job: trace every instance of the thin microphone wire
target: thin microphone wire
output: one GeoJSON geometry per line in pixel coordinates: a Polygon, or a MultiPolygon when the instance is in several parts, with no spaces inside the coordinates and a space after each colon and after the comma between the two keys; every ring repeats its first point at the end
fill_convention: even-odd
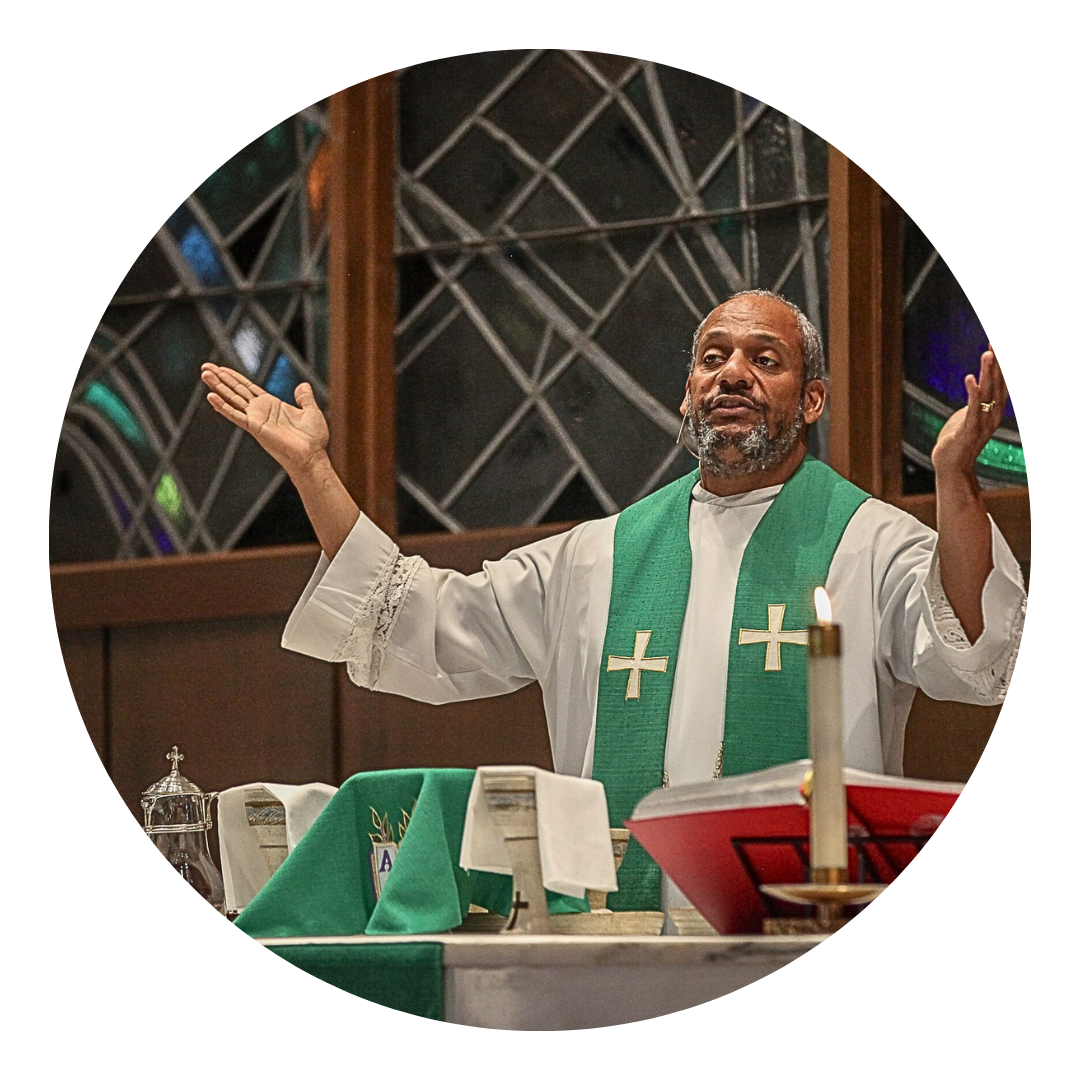
{"type": "Polygon", "coordinates": [[[692,454],[695,459],[700,460],[700,456],[696,448],[695,441],[692,441],[687,432],[687,420],[689,416],[689,393],[687,396],[687,411],[683,413],[682,422],[676,440],[676,445],[680,444],[692,454]]]}

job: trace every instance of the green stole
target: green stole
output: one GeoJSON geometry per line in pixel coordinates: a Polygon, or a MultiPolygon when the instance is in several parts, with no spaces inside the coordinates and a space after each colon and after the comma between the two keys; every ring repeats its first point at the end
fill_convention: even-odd
{"type": "MultiPolygon", "coordinates": [[[[723,775],[738,775],[808,756],[805,630],[814,619],[813,589],[825,582],[836,547],[855,510],[869,496],[808,453],[798,470],[783,486],[749,539],[741,561],[730,634],[723,748],[723,775]]],[[[624,510],[616,522],[611,600],[598,686],[593,777],[605,783],[611,826],[619,828],[645,794],[662,784],[668,716],[691,575],[691,556],[688,526],[692,490],[699,477],[697,469],[624,510]]],[[[660,870],[640,845],[632,841],[619,874],[619,890],[608,899],[615,910],[659,910],[660,870]]]]}

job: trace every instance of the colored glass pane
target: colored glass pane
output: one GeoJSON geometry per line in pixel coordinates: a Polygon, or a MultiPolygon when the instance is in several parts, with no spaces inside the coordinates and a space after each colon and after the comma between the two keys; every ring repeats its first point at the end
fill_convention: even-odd
{"type": "Polygon", "coordinates": [[[83,399],[87,404],[101,413],[127,441],[137,446],[145,446],[147,442],[145,432],[129,408],[114,391],[100,381],[94,381],[86,390],[83,399]]]}
{"type": "Polygon", "coordinates": [[[311,381],[321,402],[326,400],[326,239],[325,206],[329,161],[325,148],[325,106],[319,104],[278,125],[237,154],[177,207],[128,272],[95,334],[73,390],[58,450],[50,521],[52,559],[66,561],[225,550],[239,543],[302,541],[312,537],[301,507],[286,498],[274,501],[283,475],[278,465],[207,406],[198,368],[206,360],[236,368],[290,400],[299,380],[311,381]],[[271,529],[263,516],[272,502],[285,516],[271,529]]]}

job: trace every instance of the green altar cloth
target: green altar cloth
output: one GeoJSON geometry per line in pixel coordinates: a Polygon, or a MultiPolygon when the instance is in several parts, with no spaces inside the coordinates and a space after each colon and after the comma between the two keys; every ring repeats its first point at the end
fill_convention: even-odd
{"type": "MultiPolygon", "coordinates": [[[[318,937],[380,934],[385,940],[360,946],[327,943],[233,946],[176,945],[177,935],[122,935],[139,941],[34,948],[6,945],[0,963],[46,1024],[443,1024],[443,945],[439,942],[394,941],[394,934],[439,934],[459,926],[472,903],[509,916],[512,881],[508,876],[469,872],[458,865],[464,821],[474,774],[472,769],[405,769],[360,774],[345,782],[286,860],[234,923],[245,937],[318,937]],[[395,845],[392,872],[384,874],[377,897],[372,854],[386,854],[388,845],[395,845]]],[[[555,913],[585,912],[588,902],[549,892],[549,908],[555,913]]]]}
{"type": "MultiPolygon", "coordinates": [[[[363,945],[243,945],[227,934],[220,944],[186,943],[183,934],[130,934],[124,935],[26,934],[26,945],[6,944],[0,954],[0,967],[36,1016],[24,1023],[59,1024],[443,1024],[443,947],[441,942],[409,942],[363,945]],[[49,948],[39,944],[49,938],[49,948]]],[[[10,1015],[0,1015],[0,1023],[13,1023],[10,1015]]]]}
{"type": "MultiPolygon", "coordinates": [[[[439,934],[461,925],[471,903],[504,914],[510,914],[512,881],[508,876],[465,870],[458,866],[466,807],[475,771],[462,769],[416,769],[356,774],[345,782],[275,874],[236,919],[236,926],[255,938],[439,934]],[[388,854],[392,859],[392,871],[386,872],[388,854]]],[[[388,943],[380,948],[321,945],[273,946],[278,955],[350,993],[422,1016],[441,1016],[441,947],[436,943],[388,943]]],[[[549,893],[549,908],[554,912],[587,911],[587,901],[549,893]]]]}
{"type": "Polygon", "coordinates": [[[475,893],[476,877],[457,866],[465,808],[473,773],[468,770],[398,770],[354,775],[340,788],[284,863],[238,917],[236,925],[256,937],[333,936],[361,934],[419,934],[444,932],[460,924],[475,893]],[[377,899],[371,860],[381,831],[376,816],[398,847],[393,866],[377,899]]]}

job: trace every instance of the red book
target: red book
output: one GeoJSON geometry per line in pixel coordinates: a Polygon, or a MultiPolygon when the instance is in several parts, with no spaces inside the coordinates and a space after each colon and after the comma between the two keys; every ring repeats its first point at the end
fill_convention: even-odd
{"type": "MultiPolygon", "coordinates": [[[[763,897],[757,886],[808,881],[809,851],[808,843],[809,811],[800,789],[811,767],[809,759],[722,780],[655,790],[645,797],[625,824],[674,883],[720,934],[761,933],[763,917],[807,914],[806,909],[763,897]]],[[[849,814],[849,879],[890,883],[911,860],[951,808],[964,785],[887,776],[845,768],[849,814]]]]}

